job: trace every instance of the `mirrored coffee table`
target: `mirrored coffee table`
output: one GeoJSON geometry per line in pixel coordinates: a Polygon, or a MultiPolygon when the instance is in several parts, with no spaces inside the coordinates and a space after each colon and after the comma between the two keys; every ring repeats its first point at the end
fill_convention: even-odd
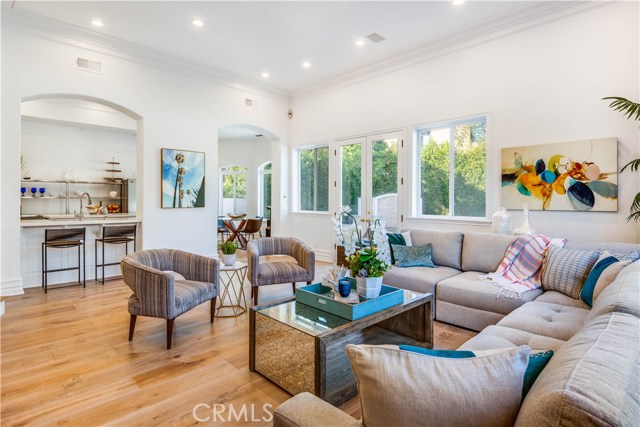
{"type": "Polygon", "coordinates": [[[347,344],[404,344],[433,348],[432,295],[405,291],[403,303],[354,321],[348,320],[303,304],[291,299],[250,308],[250,337],[249,370],[258,372],[290,393],[311,392],[334,405],[340,405],[357,394],[356,380],[349,363],[345,349],[347,344]]]}

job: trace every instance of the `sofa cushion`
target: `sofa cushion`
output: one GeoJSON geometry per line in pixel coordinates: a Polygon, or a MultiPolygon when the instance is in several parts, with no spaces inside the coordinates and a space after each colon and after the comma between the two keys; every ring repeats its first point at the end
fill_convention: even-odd
{"type": "Polygon", "coordinates": [[[455,304],[491,312],[499,313],[505,315],[529,301],[533,301],[537,297],[544,292],[540,289],[525,292],[521,294],[521,298],[510,298],[504,297],[496,298],[496,292],[500,289],[487,280],[482,280],[479,278],[483,273],[476,271],[468,271],[439,282],[436,291],[436,301],[446,301],[455,304]]]}
{"type": "MultiPolygon", "coordinates": [[[[522,393],[522,397],[524,398],[539,375],[554,354],[552,350],[541,352],[531,352],[527,368],[524,375],[524,380],[522,393]]],[[[459,350],[444,350],[430,349],[408,345],[400,345],[398,349],[402,350],[411,351],[428,356],[450,358],[469,358],[481,356],[485,353],[481,351],[459,350]]],[[[491,352],[497,351],[494,349],[490,349],[491,352]]]]}
{"type": "Polygon", "coordinates": [[[420,230],[411,230],[411,238],[413,246],[419,246],[432,243],[432,257],[433,261],[436,265],[454,268],[460,270],[461,268],[461,260],[462,244],[464,235],[460,232],[450,231],[420,230]]]}
{"type": "Polygon", "coordinates": [[[589,310],[563,305],[533,301],[517,309],[512,313],[498,322],[498,325],[517,329],[566,341],[574,335],[583,325],[589,313],[589,310]]]}
{"type": "Polygon", "coordinates": [[[413,267],[420,266],[434,268],[435,266],[432,260],[432,245],[430,244],[419,246],[415,246],[393,245],[392,243],[391,247],[395,257],[395,265],[398,267],[413,267]]]}
{"type": "Polygon", "coordinates": [[[563,305],[580,308],[587,309],[591,308],[580,299],[574,299],[560,292],[556,291],[546,291],[541,295],[534,300],[538,302],[543,302],[563,305]]]}
{"type": "Polygon", "coordinates": [[[555,351],[566,342],[565,341],[512,328],[496,325],[491,325],[484,329],[477,335],[469,340],[459,347],[459,350],[487,350],[499,348],[507,348],[525,345],[529,346],[534,351],[540,351],[551,350],[555,351]]]}
{"type": "Polygon", "coordinates": [[[630,264],[630,260],[624,262],[627,264],[622,264],[622,262],[615,257],[611,256],[608,256],[597,261],[588,276],[580,293],[580,299],[592,308],[594,297],[594,293],[597,283],[601,281],[600,291],[608,286],[614,280],[617,275],[626,265],[630,264]]]}
{"type": "Polygon", "coordinates": [[[438,266],[434,268],[422,267],[413,267],[403,268],[394,266],[388,271],[384,275],[383,283],[387,285],[401,288],[417,292],[428,293],[434,293],[435,288],[435,284],[442,280],[460,274],[459,270],[448,267],[438,266]]]}
{"type": "Polygon", "coordinates": [[[547,366],[540,375],[525,399],[518,415],[516,426],[583,426],[588,425],[633,426],[640,425],[640,411],[637,398],[640,394],[640,374],[638,366],[640,355],[640,318],[624,313],[610,313],[595,318],[586,324],[582,329],[557,351],[547,366]]]}
{"type": "Polygon", "coordinates": [[[598,251],[582,251],[560,248],[550,245],[547,250],[542,269],[541,282],[544,290],[553,290],[561,292],[575,299],[578,299],[580,291],[599,255],[598,251]]]}
{"type": "Polygon", "coordinates": [[[362,412],[363,423],[368,427],[384,426],[451,425],[484,426],[513,426],[519,408],[524,376],[529,360],[530,349],[525,346],[513,348],[471,358],[444,358],[427,356],[384,346],[347,345],[347,353],[357,380],[362,412]]]}
{"type": "Polygon", "coordinates": [[[640,317],[640,261],[636,261],[623,269],[618,275],[615,281],[611,284],[599,294],[589,315],[588,320],[592,319],[600,315],[613,312],[617,312],[628,313],[635,316],[640,317]]]}
{"type": "Polygon", "coordinates": [[[461,259],[461,266],[463,271],[495,272],[499,266],[505,255],[506,251],[512,242],[516,240],[518,236],[487,233],[467,232],[464,236],[461,259]]]}

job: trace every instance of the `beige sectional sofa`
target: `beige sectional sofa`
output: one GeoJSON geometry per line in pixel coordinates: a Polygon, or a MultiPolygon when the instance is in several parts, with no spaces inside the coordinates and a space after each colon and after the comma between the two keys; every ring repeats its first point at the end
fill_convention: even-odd
{"type": "MultiPolygon", "coordinates": [[[[540,375],[522,403],[516,422],[518,426],[570,426],[585,425],[640,426],[640,260],[623,269],[614,282],[605,289],[594,302],[593,307],[558,292],[537,290],[524,293],[521,299],[496,298],[496,288],[487,281],[479,281],[478,276],[496,269],[509,245],[515,237],[480,233],[464,233],[415,230],[410,233],[414,245],[432,243],[435,268],[414,267],[393,269],[385,275],[385,283],[422,292],[435,292],[435,319],[482,332],[461,346],[460,350],[488,350],[526,345],[535,350],[553,350],[555,354],[540,375]]],[[[275,412],[274,426],[363,426],[358,421],[309,393],[303,393],[282,404],[275,412]]],[[[573,244],[569,242],[565,247],[584,250],[603,249],[619,252],[640,251],[639,244],[573,244]]]]}

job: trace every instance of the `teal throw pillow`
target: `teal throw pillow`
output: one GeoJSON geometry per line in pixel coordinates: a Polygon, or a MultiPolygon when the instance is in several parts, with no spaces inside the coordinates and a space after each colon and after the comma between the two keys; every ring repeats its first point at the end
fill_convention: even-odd
{"type": "Polygon", "coordinates": [[[391,245],[395,258],[395,265],[399,267],[404,267],[421,266],[434,268],[435,266],[432,260],[432,247],[431,242],[422,246],[411,246],[391,245]]]}
{"type": "Polygon", "coordinates": [[[606,268],[615,263],[619,262],[619,259],[613,256],[609,256],[597,262],[590,272],[580,293],[581,300],[591,307],[593,306],[593,297],[595,288],[598,280],[606,268]]]}
{"type": "Polygon", "coordinates": [[[387,233],[387,235],[390,247],[390,253],[391,263],[395,265],[395,260],[393,248],[393,245],[397,245],[406,246],[406,242],[404,236],[400,233],[387,233]]]}
{"type": "MultiPolygon", "coordinates": [[[[529,363],[525,372],[523,384],[522,399],[526,396],[536,379],[548,363],[553,355],[553,351],[550,350],[546,352],[531,354],[529,359],[529,363]]],[[[471,358],[476,356],[473,351],[465,350],[440,350],[428,349],[420,347],[407,345],[398,345],[399,349],[422,354],[434,357],[453,358],[471,358]]]]}

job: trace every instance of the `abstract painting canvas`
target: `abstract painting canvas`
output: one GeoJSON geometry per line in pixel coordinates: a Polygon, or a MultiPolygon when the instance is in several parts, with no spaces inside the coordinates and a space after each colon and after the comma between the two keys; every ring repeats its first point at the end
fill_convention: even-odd
{"type": "Polygon", "coordinates": [[[502,149],[502,170],[501,205],[511,209],[522,209],[524,203],[528,203],[531,210],[578,211],[599,211],[616,212],[618,191],[617,178],[617,138],[609,138],[560,143],[507,148],[502,149]]]}
{"type": "Polygon", "coordinates": [[[161,208],[180,208],[201,207],[205,207],[205,153],[183,150],[162,148],[161,151],[161,208]]]}

